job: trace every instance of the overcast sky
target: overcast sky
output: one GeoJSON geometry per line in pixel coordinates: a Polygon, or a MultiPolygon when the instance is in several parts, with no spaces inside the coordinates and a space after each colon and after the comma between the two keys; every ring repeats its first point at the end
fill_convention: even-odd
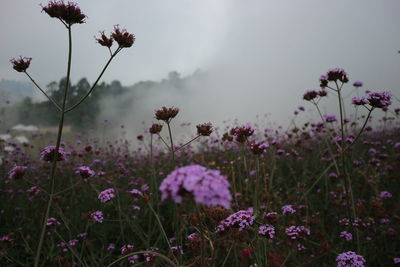
{"type": "MultiPolygon", "coordinates": [[[[228,109],[222,116],[239,117],[245,113],[244,119],[263,113],[288,114],[299,104],[303,104],[301,97],[304,90],[318,88],[318,77],[332,67],[343,67],[349,74],[352,81],[359,80],[364,81],[368,90],[389,90],[400,95],[399,77],[400,73],[400,0],[338,0],[334,1],[314,0],[279,0],[274,1],[260,0],[245,1],[233,0],[204,0],[200,1],[178,0],[122,0],[104,1],[82,0],[77,3],[88,17],[86,24],[73,26],[73,82],[86,76],[92,83],[108,56],[107,50],[96,43],[93,37],[100,29],[110,32],[115,24],[119,24],[137,37],[133,47],[122,51],[104,75],[104,81],[119,80],[126,86],[141,80],[159,80],[167,76],[168,71],[175,70],[184,75],[189,75],[197,69],[209,71],[213,76],[204,91],[205,96],[212,98],[210,104],[228,109]]],[[[67,44],[67,32],[60,22],[41,13],[40,0],[1,0],[0,21],[0,78],[26,80],[24,76],[12,70],[9,59],[20,55],[33,57],[30,73],[42,84],[46,84],[65,75],[67,44]]]]}

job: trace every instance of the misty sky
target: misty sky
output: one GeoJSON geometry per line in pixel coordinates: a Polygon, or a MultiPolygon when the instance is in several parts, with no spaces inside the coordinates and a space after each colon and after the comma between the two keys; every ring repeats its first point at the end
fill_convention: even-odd
{"type": "MultiPolygon", "coordinates": [[[[100,29],[110,32],[115,24],[119,24],[137,36],[133,47],[122,51],[104,75],[104,81],[120,80],[126,86],[141,80],[159,80],[167,76],[168,71],[175,70],[184,75],[191,75],[197,68],[210,72],[210,79],[204,88],[196,86],[196,98],[181,101],[193,104],[194,112],[200,114],[202,101],[208,105],[212,115],[218,114],[220,118],[238,118],[248,119],[258,114],[271,113],[286,119],[295,107],[305,102],[300,99],[304,90],[318,88],[318,77],[332,67],[343,67],[349,74],[352,81],[363,80],[367,89],[391,91],[400,96],[399,76],[400,72],[400,0],[381,1],[373,0],[340,0],[334,1],[312,0],[271,1],[207,0],[198,1],[180,0],[120,0],[106,1],[82,0],[77,2],[88,17],[86,24],[73,26],[73,82],[85,76],[93,83],[108,55],[108,51],[96,43],[93,37],[100,29]]],[[[27,80],[24,76],[12,70],[9,59],[20,55],[33,57],[29,72],[43,85],[65,76],[67,44],[67,33],[59,21],[49,18],[46,13],[41,13],[40,0],[1,0],[0,21],[1,50],[0,55],[0,78],[22,80],[27,80]]],[[[167,99],[169,103],[179,106],[173,99],[167,99]]]]}

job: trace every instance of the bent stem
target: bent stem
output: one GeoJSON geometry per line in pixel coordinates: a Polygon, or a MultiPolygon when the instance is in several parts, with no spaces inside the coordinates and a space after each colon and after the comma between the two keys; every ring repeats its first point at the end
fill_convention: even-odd
{"type": "Polygon", "coordinates": [[[71,26],[68,27],[69,45],[68,59],[67,72],[66,83],[61,111],[61,115],[59,123],[56,145],[52,161],[51,174],[50,176],[51,184],[50,192],[45,215],[40,236],[35,258],[34,265],[36,267],[39,265],[40,257],[43,244],[46,227],[46,223],[49,216],[54,194],[55,188],[55,174],[57,163],[57,158],[60,145],[61,141],[64,119],[65,113],[65,107],[69,86],[69,82],[71,65],[72,45],[72,41],[71,26]]]}
{"type": "Polygon", "coordinates": [[[55,100],[48,95],[35,81],[25,70],[24,72],[29,78],[36,87],[47,97],[49,101],[51,101],[56,108],[60,111],[62,110],[60,106],[55,102],[55,100]]]}

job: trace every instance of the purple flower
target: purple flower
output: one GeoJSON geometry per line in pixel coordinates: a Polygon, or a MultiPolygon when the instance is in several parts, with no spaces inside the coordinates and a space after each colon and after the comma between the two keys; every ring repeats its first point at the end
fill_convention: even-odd
{"type": "Polygon", "coordinates": [[[250,146],[251,151],[256,155],[260,155],[264,153],[269,146],[267,143],[263,142],[260,142],[256,143],[252,143],[250,146]]]}
{"type": "Polygon", "coordinates": [[[391,198],[392,196],[392,194],[390,192],[386,191],[382,191],[381,193],[380,191],[380,196],[382,199],[391,198]]]}
{"type": "Polygon", "coordinates": [[[297,211],[291,206],[293,205],[286,205],[281,208],[282,210],[282,214],[290,213],[291,214],[295,213],[297,211]]]}
{"type": "Polygon", "coordinates": [[[338,121],[337,120],[337,119],[335,115],[331,115],[327,114],[326,116],[325,114],[325,118],[326,122],[330,123],[338,121]]]}
{"type": "Polygon", "coordinates": [[[10,179],[21,179],[25,175],[27,168],[28,167],[23,166],[19,166],[15,165],[8,173],[9,180],[10,179]]]}
{"type": "Polygon", "coordinates": [[[345,252],[338,255],[336,259],[337,265],[337,267],[362,267],[366,266],[364,264],[366,261],[363,256],[359,255],[352,251],[347,251],[349,252],[345,252]]]}
{"type": "Polygon", "coordinates": [[[351,233],[344,231],[343,230],[340,234],[340,238],[341,237],[347,240],[347,241],[351,241],[352,239],[353,238],[351,233]]]}
{"type": "Polygon", "coordinates": [[[326,80],[331,81],[336,81],[334,82],[341,81],[342,83],[346,83],[349,81],[348,74],[343,70],[345,69],[339,68],[329,69],[328,71],[325,77],[326,77],[326,80]]]}
{"type": "Polygon", "coordinates": [[[105,190],[99,193],[101,194],[98,195],[98,199],[103,203],[105,203],[109,201],[115,197],[115,190],[113,188],[109,188],[105,190]]]}
{"type": "Polygon", "coordinates": [[[275,235],[275,227],[271,225],[265,226],[266,225],[261,225],[259,228],[258,234],[259,233],[261,235],[266,236],[268,238],[272,239],[275,235]]]}
{"type": "Polygon", "coordinates": [[[240,143],[244,143],[248,138],[248,137],[252,136],[255,130],[254,128],[248,125],[243,125],[245,126],[240,126],[233,128],[230,130],[230,134],[236,137],[236,141],[240,143]]]}
{"type": "Polygon", "coordinates": [[[397,258],[393,258],[394,265],[395,264],[400,264],[400,259],[398,256],[397,258]]]}
{"type": "Polygon", "coordinates": [[[216,231],[217,233],[222,232],[230,228],[238,228],[240,232],[241,231],[245,229],[248,226],[252,225],[254,221],[254,217],[252,212],[247,210],[241,210],[237,212],[233,214],[232,214],[225,219],[221,221],[219,225],[217,226],[216,231]]]}
{"type": "Polygon", "coordinates": [[[391,103],[391,95],[389,92],[385,91],[381,92],[369,92],[367,99],[369,101],[369,105],[370,105],[375,108],[384,108],[388,107],[391,103]]]}
{"type": "Polygon", "coordinates": [[[102,223],[104,219],[102,211],[95,211],[90,213],[90,217],[93,221],[97,222],[102,223]]]}
{"type": "Polygon", "coordinates": [[[46,224],[46,225],[50,227],[51,226],[56,226],[61,224],[56,218],[52,217],[51,217],[47,219],[46,224]]]}
{"type": "Polygon", "coordinates": [[[25,57],[20,56],[19,60],[14,58],[9,61],[12,63],[14,70],[18,71],[19,72],[25,72],[29,66],[32,59],[33,58],[25,57]]]}
{"type": "MultiPolygon", "coordinates": [[[[45,161],[50,162],[53,160],[55,152],[56,147],[54,146],[46,146],[42,151],[40,157],[41,160],[45,161]]],[[[59,161],[64,161],[66,153],[63,148],[59,148],[56,156],[56,160],[59,161]]]]}
{"type": "Polygon", "coordinates": [[[221,175],[220,171],[216,170],[211,170],[199,165],[191,165],[179,168],[178,168],[168,175],[162,182],[160,186],[160,190],[162,193],[162,201],[168,198],[172,198],[177,203],[181,203],[185,194],[189,194],[193,196],[196,203],[203,204],[207,206],[221,206],[227,209],[230,208],[231,195],[229,191],[229,183],[225,176],[221,175]]]}
{"type": "Polygon", "coordinates": [[[303,96],[303,99],[309,101],[310,101],[318,97],[318,95],[319,95],[317,91],[313,90],[309,90],[311,91],[307,91],[303,96]]]}
{"type": "Polygon", "coordinates": [[[369,101],[367,99],[358,97],[353,97],[352,99],[352,103],[355,105],[364,105],[369,104],[369,101]]]}
{"type": "Polygon", "coordinates": [[[76,24],[76,23],[81,24],[85,22],[86,15],[83,14],[80,9],[76,3],[70,2],[66,3],[65,4],[63,0],[59,1],[50,1],[47,6],[42,7],[43,11],[45,11],[50,17],[59,19],[65,24],[69,25],[76,24]]]}
{"type": "Polygon", "coordinates": [[[86,166],[81,166],[77,168],[75,173],[80,174],[82,178],[86,179],[91,177],[95,175],[95,172],[88,167],[86,166]]]}
{"type": "Polygon", "coordinates": [[[134,248],[134,246],[130,244],[126,244],[128,245],[123,245],[121,248],[121,254],[124,254],[122,255],[127,254],[133,252],[134,248]]]}
{"type": "Polygon", "coordinates": [[[357,88],[360,87],[364,86],[363,85],[363,82],[359,81],[357,81],[353,83],[353,86],[357,88]]]}
{"type": "Polygon", "coordinates": [[[285,233],[290,239],[294,240],[299,239],[303,239],[307,236],[310,235],[310,231],[309,229],[304,227],[305,226],[291,226],[285,229],[285,233]]]}

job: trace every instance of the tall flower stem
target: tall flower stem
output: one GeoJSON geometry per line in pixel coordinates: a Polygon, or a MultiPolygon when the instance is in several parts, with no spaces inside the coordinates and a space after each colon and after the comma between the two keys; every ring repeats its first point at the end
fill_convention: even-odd
{"type": "Polygon", "coordinates": [[[175,159],[175,152],[173,142],[172,134],[170,124],[170,122],[167,122],[168,129],[170,138],[171,150],[173,162],[175,159]]]}
{"type": "Polygon", "coordinates": [[[70,77],[71,64],[72,46],[72,42],[71,25],[69,25],[68,30],[69,47],[68,58],[67,72],[66,83],[64,91],[64,95],[61,110],[56,145],[52,161],[51,173],[50,177],[51,185],[50,192],[45,215],[40,236],[35,258],[34,265],[36,267],[39,265],[40,257],[43,244],[46,227],[46,223],[49,216],[52,204],[55,187],[55,173],[57,165],[57,158],[61,141],[65,112],[65,108],[68,90],[70,85],[69,83],[70,77]]]}

